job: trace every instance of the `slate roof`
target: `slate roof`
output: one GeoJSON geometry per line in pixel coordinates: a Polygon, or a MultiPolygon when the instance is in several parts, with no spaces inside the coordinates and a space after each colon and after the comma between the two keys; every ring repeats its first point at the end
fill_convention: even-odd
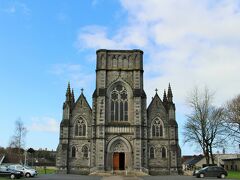
{"type": "Polygon", "coordinates": [[[193,165],[194,165],[204,158],[204,156],[202,155],[198,155],[200,156],[194,156],[191,158],[185,161],[184,164],[193,165]]]}
{"type": "Polygon", "coordinates": [[[240,161],[240,158],[230,158],[228,159],[222,159],[222,161],[240,161]]]}

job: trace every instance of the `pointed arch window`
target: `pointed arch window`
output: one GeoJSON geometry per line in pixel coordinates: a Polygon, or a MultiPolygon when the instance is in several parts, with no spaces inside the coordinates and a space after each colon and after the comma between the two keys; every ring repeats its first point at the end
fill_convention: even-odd
{"type": "Polygon", "coordinates": [[[77,120],[75,124],[75,129],[74,127],[75,131],[75,136],[86,136],[86,132],[87,128],[86,122],[80,117],[79,120],[77,120]]]}
{"type": "Polygon", "coordinates": [[[114,87],[112,91],[110,96],[111,102],[110,101],[111,115],[111,121],[117,121],[115,122],[124,121],[128,121],[128,95],[127,91],[125,87],[119,84],[118,85],[114,87]]]}
{"type": "Polygon", "coordinates": [[[164,147],[162,147],[161,152],[162,158],[166,158],[167,156],[166,148],[164,147]]]}
{"type": "Polygon", "coordinates": [[[72,155],[72,157],[75,158],[76,156],[76,147],[74,146],[72,146],[72,151],[71,149],[72,155]]]}
{"type": "Polygon", "coordinates": [[[78,131],[79,127],[77,122],[75,125],[75,136],[78,136],[79,135],[78,131]]]}
{"type": "Polygon", "coordinates": [[[161,120],[157,118],[157,119],[154,120],[152,124],[152,137],[163,137],[163,124],[161,120]]]}
{"type": "Polygon", "coordinates": [[[150,159],[154,159],[155,155],[154,148],[152,147],[150,147],[150,153],[149,151],[150,155],[150,159]]]}
{"type": "Polygon", "coordinates": [[[88,151],[89,151],[87,146],[85,144],[82,148],[83,157],[86,158],[88,158],[88,151]]]}

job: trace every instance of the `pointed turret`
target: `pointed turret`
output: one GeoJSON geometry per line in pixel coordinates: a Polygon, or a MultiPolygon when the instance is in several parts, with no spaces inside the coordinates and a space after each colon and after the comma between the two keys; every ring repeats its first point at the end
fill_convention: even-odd
{"type": "Polygon", "coordinates": [[[71,93],[70,82],[68,82],[68,85],[66,93],[66,102],[71,102],[72,98],[71,97],[71,93]]]}
{"type": "Polygon", "coordinates": [[[170,82],[169,84],[167,97],[169,102],[172,102],[173,95],[172,92],[170,82]]]}
{"type": "Polygon", "coordinates": [[[72,87],[72,94],[71,92],[72,102],[72,106],[75,102],[75,100],[74,91],[72,87]]]}
{"type": "Polygon", "coordinates": [[[167,102],[167,98],[166,91],[164,88],[163,101],[163,103],[166,103],[167,102]]]}

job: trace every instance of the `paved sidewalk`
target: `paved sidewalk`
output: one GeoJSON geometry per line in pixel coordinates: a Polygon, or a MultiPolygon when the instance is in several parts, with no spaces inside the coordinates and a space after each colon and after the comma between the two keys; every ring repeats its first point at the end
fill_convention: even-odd
{"type": "Polygon", "coordinates": [[[100,180],[144,180],[140,177],[135,177],[127,176],[129,177],[125,176],[107,176],[109,177],[104,177],[100,180]]]}
{"type": "MultiPolygon", "coordinates": [[[[130,176],[91,176],[77,175],[69,174],[49,174],[47,175],[40,175],[36,177],[32,178],[28,178],[28,180],[197,180],[198,178],[191,176],[140,176],[142,177],[130,176]]],[[[210,180],[217,179],[219,178],[204,178],[204,180],[210,180]]],[[[230,180],[229,178],[228,180],[230,180]]]]}

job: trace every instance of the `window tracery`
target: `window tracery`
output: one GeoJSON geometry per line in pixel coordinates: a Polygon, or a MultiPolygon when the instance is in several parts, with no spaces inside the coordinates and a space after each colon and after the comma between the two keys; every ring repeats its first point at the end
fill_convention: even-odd
{"type": "Polygon", "coordinates": [[[75,129],[74,127],[75,131],[75,136],[86,136],[86,131],[87,125],[86,127],[86,123],[80,116],[79,120],[77,120],[75,124],[75,129]]]}
{"type": "Polygon", "coordinates": [[[128,96],[127,91],[125,87],[121,85],[116,85],[118,86],[115,86],[111,93],[111,98],[110,96],[111,101],[110,102],[111,116],[111,120],[114,121],[128,121],[128,96]]]}
{"type": "Polygon", "coordinates": [[[163,125],[160,119],[158,119],[158,118],[154,120],[152,126],[152,137],[162,137],[163,135],[163,125]]]}

